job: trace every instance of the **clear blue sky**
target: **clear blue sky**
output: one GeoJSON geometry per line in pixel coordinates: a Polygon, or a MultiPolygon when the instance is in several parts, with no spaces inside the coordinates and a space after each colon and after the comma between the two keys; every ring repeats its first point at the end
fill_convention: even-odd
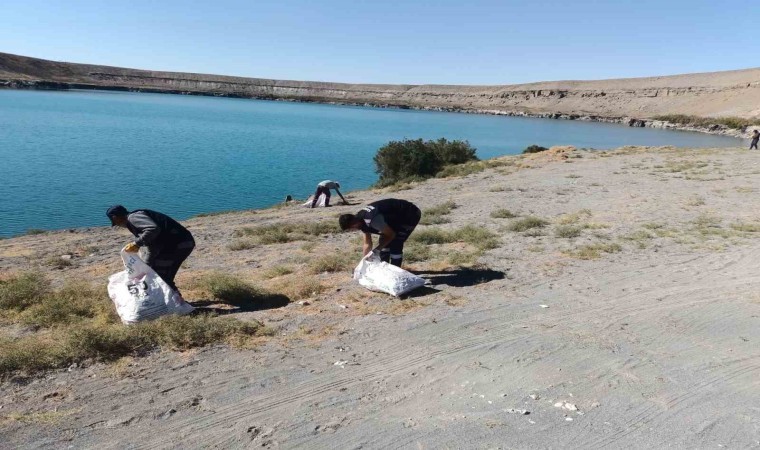
{"type": "Polygon", "coordinates": [[[6,0],[0,9],[0,51],[57,60],[150,69],[195,72],[283,79],[386,83],[497,84],[566,79],[597,79],[725,70],[760,66],[760,4],[755,0],[536,0],[342,1],[234,0],[74,1],[6,0]]]}

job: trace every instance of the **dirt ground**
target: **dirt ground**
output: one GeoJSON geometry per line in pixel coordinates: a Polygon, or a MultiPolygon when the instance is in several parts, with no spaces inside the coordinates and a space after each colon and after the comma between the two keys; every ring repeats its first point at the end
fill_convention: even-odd
{"type": "MultiPolygon", "coordinates": [[[[165,351],[108,364],[87,364],[30,378],[11,378],[0,383],[0,448],[472,448],[760,448],[760,177],[760,153],[737,149],[627,148],[605,152],[566,148],[529,156],[504,157],[487,170],[459,178],[437,179],[397,189],[351,192],[352,205],[313,210],[293,206],[196,218],[186,221],[198,244],[176,281],[190,301],[205,301],[192,290],[194,278],[211,271],[226,271],[291,299],[285,307],[229,315],[244,320],[257,319],[278,332],[250,350],[219,345],[184,353],[165,351]],[[330,254],[352,259],[361,242],[356,234],[329,234],[282,243],[241,245],[236,230],[264,224],[331,220],[370,201],[388,197],[405,198],[427,209],[451,200],[457,205],[446,217],[451,223],[419,227],[417,233],[435,226],[450,230],[470,224],[483,226],[498,235],[498,247],[480,252],[471,244],[459,243],[411,247],[407,253],[419,253],[407,266],[433,283],[405,300],[366,291],[351,280],[350,269],[318,274],[313,261],[330,254]],[[543,219],[547,225],[516,232],[514,224],[528,217],[543,219]],[[491,217],[498,209],[508,209],[516,218],[491,217]]],[[[130,238],[126,232],[103,227],[58,232],[0,240],[0,273],[8,274],[33,268],[44,271],[59,285],[73,278],[104,285],[108,275],[121,270],[117,252],[130,238]]]]}

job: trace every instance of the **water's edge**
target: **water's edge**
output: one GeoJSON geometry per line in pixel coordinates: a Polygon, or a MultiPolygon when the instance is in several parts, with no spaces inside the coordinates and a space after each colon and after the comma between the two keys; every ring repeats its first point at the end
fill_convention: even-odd
{"type": "Polygon", "coordinates": [[[167,89],[143,88],[46,81],[0,80],[0,88],[24,90],[52,90],[56,91],[79,90],[93,90],[201,96],[280,101],[303,103],[315,103],[335,105],[370,107],[375,108],[391,108],[430,111],[491,115],[562,120],[573,120],[591,122],[609,123],[626,125],[630,127],[641,127],[696,132],[740,138],[749,138],[750,130],[743,131],[716,124],[708,127],[692,126],[658,120],[619,116],[584,115],[580,114],[552,113],[531,113],[514,110],[402,105],[390,103],[370,102],[345,102],[315,97],[309,98],[280,97],[272,95],[264,95],[256,96],[219,92],[189,91],[167,89]]]}

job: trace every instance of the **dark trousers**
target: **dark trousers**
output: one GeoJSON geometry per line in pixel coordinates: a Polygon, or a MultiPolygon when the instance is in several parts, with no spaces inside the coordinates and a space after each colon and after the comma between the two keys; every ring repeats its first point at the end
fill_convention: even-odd
{"type": "Polygon", "coordinates": [[[330,197],[331,197],[330,189],[326,187],[320,186],[318,186],[316,191],[313,197],[311,208],[314,208],[321,194],[325,194],[326,197],[325,202],[325,207],[329,206],[330,197]]]}
{"type": "Polygon", "coordinates": [[[752,140],[751,142],[750,149],[758,149],[758,140],[752,140]]]}
{"type": "Polygon", "coordinates": [[[174,281],[174,279],[181,265],[193,251],[195,243],[192,239],[171,245],[166,245],[155,251],[151,249],[150,254],[146,262],[170,287],[179,293],[179,291],[174,281]]]}
{"type": "Polygon", "coordinates": [[[421,211],[417,209],[410,214],[411,219],[407,225],[400,226],[398,230],[394,230],[396,233],[394,240],[390,242],[386,248],[381,249],[380,258],[383,261],[399,267],[401,267],[403,259],[403,250],[404,244],[419,223],[421,216],[421,211]]]}

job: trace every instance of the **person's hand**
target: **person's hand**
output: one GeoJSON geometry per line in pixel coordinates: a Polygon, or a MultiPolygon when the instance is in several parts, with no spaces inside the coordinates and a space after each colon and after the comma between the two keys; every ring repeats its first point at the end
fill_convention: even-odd
{"type": "Polygon", "coordinates": [[[135,253],[139,251],[139,246],[133,242],[130,242],[122,249],[126,252],[131,253],[135,253]]]}
{"type": "Polygon", "coordinates": [[[373,250],[369,252],[365,255],[363,259],[370,261],[375,261],[380,260],[380,250],[377,249],[373,249],[373,250]]]}

